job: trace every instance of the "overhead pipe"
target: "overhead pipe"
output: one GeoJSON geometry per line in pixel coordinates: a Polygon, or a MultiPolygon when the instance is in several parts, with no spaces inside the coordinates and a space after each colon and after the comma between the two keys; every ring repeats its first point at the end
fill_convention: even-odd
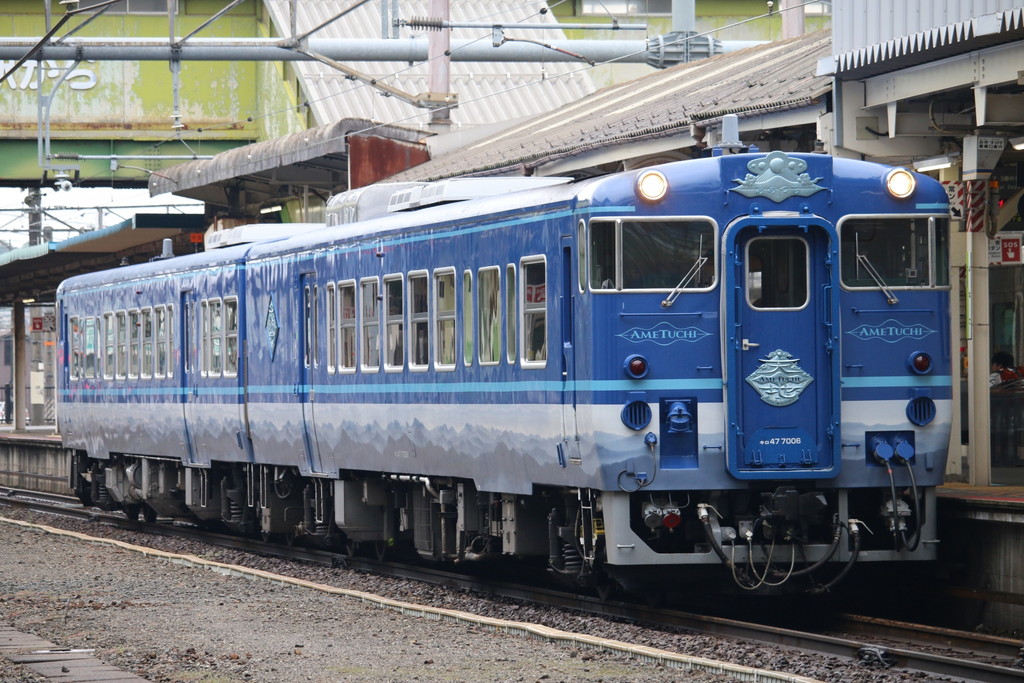
{"type": "MultiPolygon", "coordinates": [[[[0,37],[0,60],[20,60],[33,48],[32,58],[40,60],[143,61],[314,61],[313,57],[298,51],[278,39],[244,38],[194,38],[177,46],[162,38],[78,38],[55,45],[38,46],[41,38],[0,37]]],[[[660,36],[645,40],[548,40],[544,46],[526,42],[512,41],[497,47],[483,41],[463,39],[451,41],[451,60],[460,62],[579,62],[579,55],[594,62],[647,63],[661,67],[679,63],[666,54],[666,49],[680,44],[681,40],[670,36],[660,36]]],[[[419,62],[429,59],[428,38],[405,39],[308,39],[307,46],[310,51],[337,61],[376,62],[419,62]]],[[[761,44],[757,41],[713,41],[712,45],[699,51],[705,56],[761,44]]]]}

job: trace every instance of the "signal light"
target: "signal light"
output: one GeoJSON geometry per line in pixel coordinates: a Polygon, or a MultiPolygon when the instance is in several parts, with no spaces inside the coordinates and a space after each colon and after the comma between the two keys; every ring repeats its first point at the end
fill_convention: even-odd
{"type": "Polygon", "coordinates": [[[931,356],[925,352],[913,352],[908,358],[907,363],[908,367],[913,373],[921,375],[929,373],[933,365],[931,356]]]}
{"type": "Polygon", "coordinates": [[[638,354],[634,354],[625,359],[624,369],[629,376],[636,379],[640,379],[647,375],[649,368],[646,358],[638,354]]]}

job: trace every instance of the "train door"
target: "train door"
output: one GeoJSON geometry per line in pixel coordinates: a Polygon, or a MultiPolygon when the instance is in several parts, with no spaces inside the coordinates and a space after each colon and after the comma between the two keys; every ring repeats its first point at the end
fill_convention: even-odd
{"type": "Polygon", "coordinates": [[[199,349],[197,329],[197,305],[194,290],[181,290],[178,309],[180,329],[178,337],[180,341],[180,353],[174,362],[178,365],[173,369],[181,379],[182,389],[181,393],[184,449],[189,463],[195,463],[197,450],[194,441],[194,425],[196,414],[200,408],[197,404],[198,399],[199,349]]]}
{"type": "Polygon", "coordinates": [[[316,399],[316,382],[322,365],[321,360],[319,324],[320,293],[315,272],[307,272],[300,275],[300,310],[303,323],[299,332],[299,373],[298,398],[302,405],[303,425],[303,436],[308,464],[311,472],[318,473],[323,472],[317,438],[314,407],[316,399]]]}
{"type": "Polygon", "coordinates": [[[559,454],[563,459],[567,458],[569,462],[580,462],[580,452],[576,405],[577,397],[576,377],[574,296],[575,287],[572,275],[573,256],[570,245],[564,245],[562,252],[561,270],[562,274],[559,307],[561,314],[560,326],[561,330],[562,394],[563,452],[559,454]]]}
{"type": "Polygon", "coordinates": [[[729,230],[725,246],[729,257],[726,269],[726,354],[728,417],[728,467],[733,476],[742,479],[834,477],[839,472],[839,363],[838,333],[834,326],[838,320],[837,245],[834,229],[826,224],[779,218],[744,219],[729,230]]]}

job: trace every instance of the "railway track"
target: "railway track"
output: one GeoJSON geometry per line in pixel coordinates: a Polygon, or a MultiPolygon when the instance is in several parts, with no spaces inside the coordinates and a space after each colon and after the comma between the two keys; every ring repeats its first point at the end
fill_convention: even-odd
{"type": "Polygon", "coordinates": [[[42,513],[87,520],[125,530],[188,540],[293,561],[348,568],[546,606],[568,609],[608,618],[619,619],[661,629],[672,629],[795,648],[850,659],[865,667],[879,669],[906,669],[959,680],[995,683],[1024,680],[1024,649],[1021,642],[1011,639],[850,614],[829,614],[827,626],[820,624],[807,630],[708,615],[624,601],[606,601],[583,595],[434,568],[259,541],[213,533],[194,527],[168,523],[146,524],[90,509],[85,509],[73,499],[0,487],[0,506],[14,506],[42,513]]]}

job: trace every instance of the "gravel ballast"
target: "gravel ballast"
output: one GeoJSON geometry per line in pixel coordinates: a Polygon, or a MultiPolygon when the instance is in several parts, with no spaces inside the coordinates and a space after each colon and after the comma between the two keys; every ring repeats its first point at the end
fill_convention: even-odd
{"type": "MultiPolygon", "coordinates": [[[[97,658],[153,681],[484,681],[735,681],[721,674],[667,668],[620,654],[494,631],[484,627],[417,617],[309,589],[227,575],[119,549],[0,522],[0,621],[68,648],[92,648],[97,658]]],[[[4,509],[0,515],[74,530],[229,563],[235,563],[342,588],[385,595],[397,600],[452,609],[659,648],[684,655],[714,659],[825,681],[922,681],[931,679],[907,672],[871,670],[845,660],[756,644],[740,644],[704,635],[667,633],[571,612],[524,605],[407,581],[370,576],[357,572],[298,564],[177,540],[120,531],[102,525],[4,509]]],[[[34,681],[30,673],[0,658],[0,681],[34,681]]]]}

